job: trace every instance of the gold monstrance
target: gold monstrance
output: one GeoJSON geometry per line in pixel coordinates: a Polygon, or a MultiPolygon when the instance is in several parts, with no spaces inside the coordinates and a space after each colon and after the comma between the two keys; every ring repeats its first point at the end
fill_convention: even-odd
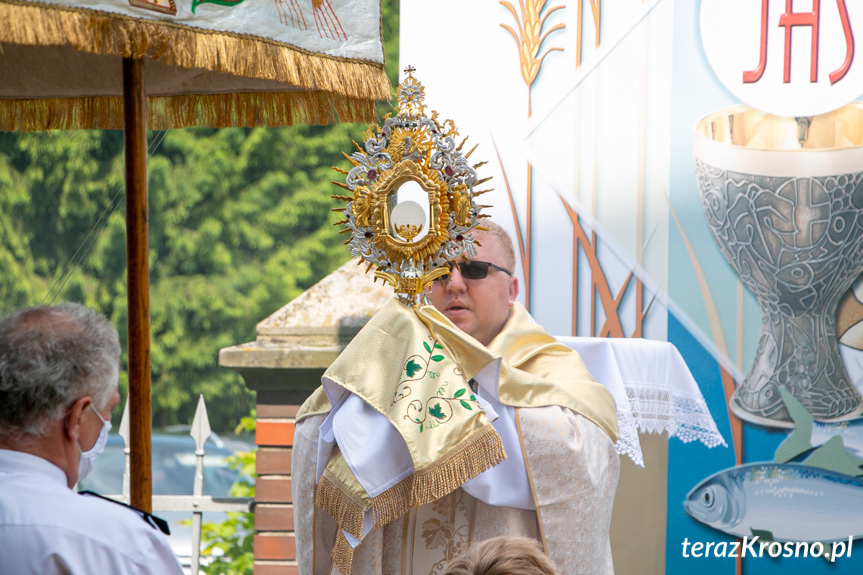
{"type": "Polygon", "coordinates": [[[492,190],[474,191],[474,187],[486,182],[491,178],[478,179],[476,171],[484,162],[469,166],[468,159],[476,147],[465,154],[460,153],[467,137],[456,146],[457,130],[451,119],[439,124],[436,111],[425,117],[424,88],[411,74],[416,70],[409,66],[405,71],[408,77],[398,86],[396,116],[386,115],[382,126],[372,125],[366,130],[364,148],[354,141],[355,153],[346,156],[354,166],[349,172],[335,168],[346,176],[345,183],[333,182],[353,194],[332,196],[347,203],[346,207],[335,209],[346,216],[335,225],[345,225],[343,232],[352,234],[347,243],[352,255],[369,263],[369,269],[376,265],[375,278],[381,278],[394,287],[400,300],[411,307],[423,303],[423,294],[434,280],[449,272],[448,262],[461,257],[469,259],[476,254],[474,231],[480,218],[489,217],[479,213],[484,206],[475,204],[474,197],[492,190]]]}

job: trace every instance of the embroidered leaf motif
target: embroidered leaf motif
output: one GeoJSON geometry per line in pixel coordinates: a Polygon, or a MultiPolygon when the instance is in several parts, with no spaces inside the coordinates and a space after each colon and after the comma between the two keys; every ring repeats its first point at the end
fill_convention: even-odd
{"type": "Polygon", "coordinates": [[[439,377],[440,374],[437,372],[429,371],[428,374],[431,379],[435,379],[435,378],[439,377]]]}
{"type": "Polygon", "coordinates": [[[471,401],[476,401],[476,399],[474,395],[471,395],[470,398],[471,401]]]}
{"type": "Polygon", "coordinates": [[[457,390],[454,395],[454,398],[457,398],[462,396],[467,391],[463,388],[458,390],[457,390]]]}
{"type": "Polygon", "coordinates": [[[443,349],[443,346],[436,342],[435,343],[434,348],[441,349],[443,349]]]}
{"type": "Polygon", "coordinates": [[[446,417],[439,402],[432,407],[429,406],[428,413],[438,419],[443,419],[446,417]]]}
{"type": "Polygon", "coordinates": [[[423,523],[422,535],[424,539],[427,549],[432,549],[452,545],[455,533],[455,525],[448,522],[443,522],[435,517],[423,523]]]}
{"type": "Polygon", "coordinates": [[[441,355],[435,355],[430,357],[430,359],[436,362],[439,362],[443,360],[445,356],[441,355]]]}
{"type": "Polygon", "coordinates": [[[472,407],[465,401],[464,400],[460,400],[461,405],[465,408],[469,410],[472,410],[472,407]]]}
{"type": "Polygon", "coordinates": [[[196,9],[198,5],[206,3],[211,3],[224,6],[234,6],[239,4],[244,0],[193,0],[192,5],[192,13],[194,14],[196,9]]]}
{"type": "Polygon", "coordinates": [[[432,349],[427,342],[423,341],[423,345],[427,352],[430,353],[432,352],[432,349]]]}
{"type": "Polygon", "coordinates": [[[420,432],[424,431],[423,430],[423,425],[424,424],[420,423],[420,432]]]}
{"type": "Polygon", "coordinates": [[[414,360],[410,360],[406,366],[405,369],[407,376],[410,378],[414,377],[415,374],[422,369],[420,365],[417,364],[414,360]]]}

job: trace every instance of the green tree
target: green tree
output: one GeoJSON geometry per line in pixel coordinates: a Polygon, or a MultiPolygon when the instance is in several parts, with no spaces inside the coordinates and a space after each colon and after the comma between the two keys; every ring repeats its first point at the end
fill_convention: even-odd
{"type": "MultiPolygon", "coordinates": [[[[340,152],[351,150],[350,139],[361,140],[365,125],[343,124],[269,129],[192,129],[150,133],[149,178],[150,224],[152,406],[154,426],[191,422],[199,393],[205,395],[214,430],[230,430],[253,405],[253,394],[245,389],[240,376],[217,366],[218,349],[255,339],[255,324],[301,293],[349,257],[332,222],[340,217],[329,210],[342,204],[329,198],[337,189],[329,182],[339,176],[330,167],[350,167],[340,152]]],[[[125,350],[127,330],[123,136],[118,130],[0,134],[0,314],[28,305],[68,300],[81,302],[106,314],[118,329],[125,350]]],[[[398,67],[398,1],[386,0],[382,4],[387,74],[395,85],[398,67]]],[[[125,372],[120,384],[125,393],[125,372]]],[[[378,108],[389,112],[390,103],[378,108]]]]}
{"type": "MultiPolygon", "coordinates": [[[[229,519],[221,524],[205,523],[202,528],[203,554],[214,559],[202,570],[209,575],[252,575],[254,565],[253,541],[254,529],[254,518],[252,513],[231,513],[229,519]]],[[[387,73],[393,86],[397,83],[398,73],[398,23],[399,7],[398,0],[384,0],[382,4],[383,28],[387,54],[387,73]]],[[[242,479],[233,486],[231,492],[233,496],[254,497],[254,478],[256,452],[237,454],[231,462],[231,466],[242,471],[242,479]]],[[[251,431],[255,428],[255,412],[253,409],[249,416],[242,419],[234,432],[251,431]]],[[[349,126],[348,130],[352,135],[361,133],[361,126],[349,126]]],[[[380,115],[389,111],[388,106],[381,106],[378,111],[380,115]]]]}
{"type": "MultiPolygon", "coordinates": [[[[150,136],[165,139],[149,158],[151,307],[151,358],[154,426],[191,422],[198,394],[207,397],[214,429],[229,430],[254,402],[237,374],[217,367],[218,349],[255,338],[254,324],[302,292],[348,257],[332,222],[328,164],[344,165],[339,153],[349,145],[348,126],[268,129],[180,130],[150,136]]],[[[0,258],[4,270],[0,284],[1,311],[43,302],[75,300],[98,309],[110,317],[126,340],[125,228],[123,209],[122,139],[112,132],[82,131],[73,133],[5,134],[0,159],[0,258]]]]}

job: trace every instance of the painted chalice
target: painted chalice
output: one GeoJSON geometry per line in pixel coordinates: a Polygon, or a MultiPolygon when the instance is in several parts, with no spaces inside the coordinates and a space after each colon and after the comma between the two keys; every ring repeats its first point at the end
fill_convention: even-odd
{"type": "Polygon", "coordinates": [[[863,400],[847,375],[838,351],[836,313],[839,300],[863,270],[863,105],[859,101],[827,114],[805,118],[792,118],[769,115],[744,105],[710,114],[696,124],[694,142],[696,176],[707,221],[723,255],[760,304],[761,332],[754,363],[730,400],[730,409],[743,420],[773,427],[793,426],[779,392],[785,387],[821,422],[853,419],[863,414],[863,400]]]}

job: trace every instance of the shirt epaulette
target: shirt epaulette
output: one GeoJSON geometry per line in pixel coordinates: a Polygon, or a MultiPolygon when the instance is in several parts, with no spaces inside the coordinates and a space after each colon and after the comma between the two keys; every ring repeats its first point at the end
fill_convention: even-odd
{"type": "Polygon", "coordinates": [[[125,503],[112,499],[91,491],[85,490],[79,492],[79,495],[84,495],[96,497],[124,507],[134,512],[138,515],[149,525],[153,528],[161,531],[166,535],[170,535],[170,530],[169,523],[163,519],[125,503]]]}

